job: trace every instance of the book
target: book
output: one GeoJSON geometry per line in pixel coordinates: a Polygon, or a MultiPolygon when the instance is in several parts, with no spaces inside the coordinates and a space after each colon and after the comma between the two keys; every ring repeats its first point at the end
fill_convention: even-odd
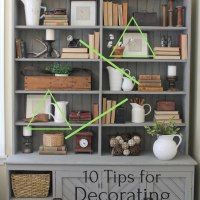
{"type": "MultiPolygon", "coordinates": [[[[97,117],[98,117],[99,113],[99,104],[93,104],[92,115],[93,115],[93,119],[97,117]]],[[[94,122],[94,124],[98,124],[98,120],[94,122]]]]}
{"type": "Polygon", "coordinates": [[[27,56],[26,43],[23,41],[20,42],[21,48],[21,54],[22,58],[26,58],[27,56]]]}
{"type": "Polygon", "coordinates": [[[113,14],[112,10],[113,12],[112,3],[110,0],[108,3],[108,26],[112,26],[113,25],[112,20],[113,22],[113,14]]]}
{"type": "Polygon", "coordinates": [[[180,37],[180,41],[181,55],[181,59],[186,60],[188,57],[188,52],[187,54],[188,50],[188,43],[187,34],[181,34],[180,37]]]}
{"type": "Polygon", "coordinates": [[[89,58],[89,54],[87,53],[62,53],[61,58],[64,59],[68,59],[72,58],[73,59],[88,59],[89,58]]]}
{"type": "Polygon", "coordinates": [[[62,51],[64,53],[88,53],[88,49],[86,48],[63,48],[62,51]]]}
{"type": "MultiPolygon", "coordinates": [[[[154,119],[154,121],[162,123],[162,122],[167,123],[171,122],[169,121],[171,120],[158,120],[154,119]]],[[[172,120],[176,123],[182,123],[182,120],[180,119],[179,119],[172,120]]]]}
{"type": "Polygon", "coordinates": [[[176,119],[180,119],[180,116],[178,115],[170,115],[172,114],[168,115],[166,114],[164,115],[154,115],[155,120],[165,120],[174,119],[172,120],[176,119]]]}
{"type": "Polygon", "coordinates": [[[123,2],[122,5],[122,10],[123,22],[123,26],[126,26],[128,22],[127,19],[128,21],[128,3],[127,2],[123,2]]]}
{"type": "Polygon", "coordinates": [[[179,56],[158,56],[156,55],[155,59],[160,59],[160,60],[164,59],[165,60],[179,60],[182,58],[179,56]]]}
{"type": "MultiPolygon", "coordinates": [[[[100,33],[98,32],[94,32],[94,47],[99,53],[100,45],[100,33]]],[[[98,59],[98,56],[95,52],[94,54],[94,58],[97,59],[98,59]]]]}
{"type": "Polygon", "coordinates": [[[139,75],[139,80],[160,80],[161,78],[161,76],[159,75],[139,75]]]}
{"type": "MultiPolygon", "coordinates": [[[[90,46],[94,48],[94,34],[89,34],[89,46],[90,46]]],[[[93,51],[89,50],[89,57],[90,59],[94,59],[94,55],[93,51]]]]}
{"type": "MultiPolygon", "coordinates": [[[[106,106],[107,100],[108,99],[104,98],[103,99],[102,108],[104,113],[106,110],[106,108],[107,104],[106,106]]],[[[106,116],[102,117],[102,124],[105,124],[106,122],[106,116]]]]}
{"type": "Polygon", "coordinates": [[[68,16],[66,15],[45,15],[45,20],[57,19],[61,19],[68,20],[68,16]]]}
{"type": "Polygon", "coordinates": [[[49,23],[66,23],[69,22],[65,19],[48,19],[50,20],[45,19],[44,22],[49,23]]]}
{"type": "Polygon", "coordinates": [[[180,51],[180,48],[178,47],[156,47],[155,46],[154,51],[168,51],[166,52],[172,51],[176,51],[174,52],[180,51]]]}
{"type": "Polygon", "coordinates": [[[161,83],[161,80],[139,80],[140,84],[143,83],[161,83]]]}
{"type": "Polygon", "coordinates": [[[105,1],[103,3],[103,7],[104,21],[104,26],[108,26],[108,3],[109,2],[105,1]]]}
{"type": "Polygon", "coordinates": [[[178,115],[179,113],[179,111],[159,111],[155,110],[154,113],[157,115],[166,115],[164,114],[169,115],[178,115]]]}
{"type": "Polygon", "coordinates": [[[66,151],[66,146],[55,147],[41,146],[39,148],[40,151],[66,151]]]}
{"type": "MultiPolygon", "coordinates": [[[[115,122],[115,112],[116,114],[115,108],[111,113],[111,124],[114,124],[115,122]]],[[[111,106],[111,107],[115,106],[117,102],[113,100],[111,106]]]]}
{"type": "Polygon", "coordinates": [[[67,151],[47,151],[39,150],[39,154],[42,155],[66,155],[67,153],[67,151]]]}
{"type": "Polygon", "coordinates": [[[161,82],[157,82],[147,83],[142,83],[140,82],[139,86],[142,87],[161,87],[162,86],[161,82]]]}
{"type": "Polygon", "coordinates": [[[68,23],[58,22],[47,22],[49,23],[45,22],[44,21],[44,25],[49,26],[68,26],[68,23]]]}
{"type": "MultiPolygon", "coordinates": [[[[110,124],[111,122],[111,112],[109,112],[106,116],[106,124],[110,124]]],[[[111,100],[107,100],[106,105],[106,110],[109,110],[110,109],[112,105],[112,101],[111,100]]]]}
{"type": "Polygon", "coordinates": [[[140,87],[139,85],[138,90],[139,91],[143,91],[143,92],[147,91],[152,92],[162,92],[163,91],[163,87],[140,87]]]}
{"type": "Polygon", "coordinates": [[[122,9],[122,5],[119,4],[118,7],[118,14],[119,26],[123,26],[123,16],[122,11],[123,13],[122,9]]]}
{"type": "Polygon", "coordinates": [[[180,54],[180,52],[178,51],[170,51],[172,52],[168,51],[170,52],[160,51],[156,51],[155,54],[159,56],[159,55],[163,56],[161,55],[168,56],[179,56],[180,54]]]}
{"type": "Polygon", "coordinates": [[[117,3],[113,3],[113,26],[118,26],[118,4],[117,3]]]}
{"type": "Polygon", "coordinates": [[[21,39],[16,39],[16,58],[22,58],[21,44],[21,39]]]}

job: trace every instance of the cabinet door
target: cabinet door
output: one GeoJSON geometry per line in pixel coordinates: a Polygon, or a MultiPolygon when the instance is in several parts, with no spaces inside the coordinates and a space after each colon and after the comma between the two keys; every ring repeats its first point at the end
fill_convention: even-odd
{"type": "Polygon", "coordinates": [[[98,181],[95,183],[93,183],[89,181],[85,182],[85,178],[83,172],[77,171],[57,171],[56,174],[56,198],[60,198],[63,200],[82,200],[85,196],[85,200],[89,198],[87,197],[89,193],[93,192],[98,195],[99,191],[99,181],[98,181]]]}
{"type": "Polygon", "coordinates": [[[157,182],[156,180],[151,183],[147,183],[147,191],[150,196],[150,192],[155,192],[153,193],[155,194],[152,193],[152,199],[161,199],[180,200],[193,200],[192,197],[192,182],[191,178],[192,176],[191,172],[161,172],[157,171],[159,172],[148,172],[148,174],[150,174],[154,175],[155,178],[159,173],[160,175],[157,182]],[[168,194],[169,192],[169,198],[167,198],[168,196],[167,192],[168,194]]]}
{"type": "MultiPolygon", "coordinates": [[[[138,190],[143,191],[145,190],[146,186],[145,184],[141,183],[141,181],[139,175],[138,175],[139,173],[131,171],[130,172],[126,171],[127,172],[121,171],[117,171],[116,174],[117,175],[117,179],[113,176],[109,176],[109,181],[106,176],[105,173],[102,173],[102,192],[106,192],[109,200],[124,199],[138,199],[136,193],[137,195],[138,190]],[[124,175],[127,177],[131,174],[135,175],[134,176],[134,181],[127,180],[119,186],[119,182],[118,175],[121,174],[122,176],[122,180],[124,175]],[[117,193],[118,197],[116,195],[117,193]],[[135,195],[135,197],[132,196],[135,195]],[[136,176],[137,175],[139,176],[136,176]]],[[[140,194],[140,199],[144,199],[144,194],[140,194]]]]}

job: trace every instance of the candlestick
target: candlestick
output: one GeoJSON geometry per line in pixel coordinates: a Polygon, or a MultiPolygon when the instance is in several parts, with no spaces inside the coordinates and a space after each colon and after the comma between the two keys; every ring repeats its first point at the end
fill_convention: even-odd
{"type": "Polygon", "coordinates": [[[169,65],[168,68],[168,76],[176,76],[177,67],[173,65],[169,65]]]}
{"type": "Polygon", "coordinates": [[[178,79],[178,77],[176,76],[169,76],[166,78],[169,83],[169,87],[168,91],[177,91],[178,89],[176,87],[176,82],[178,79]]]}
{"type": "Polygon", "coordinates": [[[184,8],[183,6],[178,6],[176,7],[177,11],[177,25],[178,27],[182,27],[183,26],[183,22],[184,8]]]}
{"type": "Polygon", "coordinates": [[[55,30],[53,29],[47,29],[46,32],[46,41],[54,41],[55,39],[55,30]]]}
{"type": "Polygon", "coordinates": [[[164,27],[167,26],[167,6],[168,5],[164,4],[162,6],[162,16],[163,14],[162,19],[162,24],[164,27]]]}
{"type": "Polygon", "coordinates": [[[45,41],[47,45],[47,58],[52,58],[53,49],[52,45],[54,41],[55,43],[55,40],[50,41],[52,40],[47,40],[45,41]]]}

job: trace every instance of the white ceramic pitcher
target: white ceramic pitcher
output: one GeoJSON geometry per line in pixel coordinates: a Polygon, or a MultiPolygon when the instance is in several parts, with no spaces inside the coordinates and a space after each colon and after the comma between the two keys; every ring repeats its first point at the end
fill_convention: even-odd
{"type": "Polygon", "coordinates": [[[26,25],[31,26],[35,26],[39,25],[40,16],[40,12],[41,8],[40,8],[42,0],[21,0],[23,3],[25,8],[26,24],[26,25]]]}
{"type": "Polygon", "coordinates": [[[151,106],[149,104],[145,104],[142,106],[136,103],[130,103],[132,107],[132,122],[135,123],[144,123],[145,121],[145,116],[149,115],[151,112],[151,106]],[[147,106],[149,107],[149,110],[146,114],[145,111],[144,107],[147,106]]]}
{"type": "Polygon", "coordinates": [[[180,135],[159,135],[157,140],[154,142],[153,149],[154,155],[160,160],[170,160],[174,158],[176,156],[178,148],[180,145],[182,141],[182,136],[180,135]],[[176,142],[174,140],[175,137],[178,137],[179,139],[179,141],[177,145],[176,142]]]}
{"type": "MultiPolygon", "coordinates": [[[[110,90],[113,91],[121,91],[122,87],[123,75],[120,71],[110,66],[107,67],[107,68],[109,75],[109,80],[110,90]]],[[[121,69],[123,70],[130,74],[130,71],[127,69],[121,69]]]]}
{"type": "Polygon", "coordinates": [[[59,123],[64,123],[67,115],[67,108],[68,102],[64,101],[58,101],[57,103],[57,107],[55,103],[51,103],[51,105],[53,105],[55,109],[55,112],[53,116],[53,114],[49,114],[53,117],[54,121],[54,122],[59,123]]]}

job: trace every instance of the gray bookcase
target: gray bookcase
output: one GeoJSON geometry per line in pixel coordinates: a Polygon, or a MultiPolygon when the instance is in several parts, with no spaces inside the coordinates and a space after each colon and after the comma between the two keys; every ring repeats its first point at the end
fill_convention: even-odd
{"type": "MultiPolygon", "coordinates": [[[[25,25],[25,18],[23,5],[20,0],[13,0],[13,19],[14,23],[13,32],[13,76],[12,80],[14,85],[13,98],[14,109],[13,114],[13,154],[7,159],[7,166],[9,175],[14,171],[20,170],[31,171],[43,171],[48,170],[52,172],[52,187],[51,196],[46,199],[61,198],[65,200],[72,199],[72,197],[66,197],[63,191],[68,190],[73,190],[73,188],[66,188],[66,183],[72,179],[80,181],[83,174],[79,174],[86,169],[96,169],[100,171],[110,167],[121,172],[122,168],[126,171],[145,169],[150,172],[162,172],[164,181],[174,195],[171,200],[182,199],[193,200],[194,165],[196,164],[188,154],[190,134],[189,131],[190,121],[189,117],[190,107],[190,65],[191,33],[191,2],[187,0],[174,0],[175,5],[184,5],[186,9],[185,27],[142,26],[141,29],[148,34],[148,38],[152,46],[159,46],[162,34],[171,35],[173,39],[173,44],[178,45],[180,33],[188,34],[188,49],[189,55],[187,60],[164,60],[142,59],[110,59],[120,67],[131,69],[131,75],[138,77],[139,74],[160,74],[165,90],[169,84],[166,82],[167,66],[171,64],[177,65],[178,80],[177,85],[180,91],[172,92],[167,91],[161,92],[141,92],[137,91],[125,92],[115,92],[109,90],[108,74],[106,69],[107,63],[100,59],[62,59],[32,58],[15,58],[15,38],[19,37],[26,41],[28,51],[35,51],[40,50],[40,46],[34,40],[34,38],[45,38],[45,30],[49,28],[56,30],[56,37],[55,48],[60,51],[66,44],[66,34],[72,34],[78,38],[88,42],[88,34],[96,31],[100,31],[100,53],[107,57],[109,56],[109,52],[106,46],[109,33],[114,33],[117,37],[122,33],[125,27],[117,26],[108,27],[103,25],[103,0],[97,0],[97,26],[89,27],[77,26],[79,27],[67,26],[68,27],[58,26],[54,27],[48,26],[38,26],[30,27],[25,25]],[[20,72],[25,66],[36,68],[44,68],[45,66],[55,62],[59,62],[66,63],[73,67],[79,67],[92,70],[92,91],[53,91],[56,100],[65,100],[69,102],[68,112],[75,109],[87,110],[92,111],[92,103],[99,103],[99,110],[102,111],[102,98],[105,97],[119,101],[124,98],[143,97],[154,109],[157,100],[175,100],[183,121],[179,126],[183,135],[183,142],[175,159],[171,161],[165,162],[157,160],[152,153],[152,145],[155,140],[145,134],[144,125],[153,125],[153,113],[147,118],[145,123],[137,124],[131,123],[131,107],[128,102],[125,106],[127,123],[123,124],[101,124],[101,119],[98,124],[93,124],[86,130],[91,130],[94,134],[94,153],[91,155],[73,154],[74,140],[73,138],[67,141],[67,146],[69,150],[69,155],[63,156],[43,156],[38,154],[38,149],[42,142],[42,132],[36,131],[33,132],[34,153],[30,154],[23,154],[21,150],[22,144],[22,130],[27,124],[22,121],[25,115],[26,101],[27,94],[45,94],[47,91],[25,91],[23,87],[23,77],[20,72]],[[108,142],[109,135],[126,132],[136,132],[140,133],[143,139],[143,153],[138,157],[111,157],[108,142]],[[177,184],[182,183],[180,189],[170,186],[170,181],[174,181],[177,184]],[[181,193],[176,193],[179,189],[183,192],[181,193]],[[60,171],[64,171],[63,175],[60,171]]],[[[161,10],[162,0],[128,0],[129,19],[134,11],[156,11],[161,25],[161,10]]],[[[66,8],[70,15],[70,0],[42,0],[49,8],[66,8]]],[[[52,122],[47,123],[35,123],[34,127],[41,127],[45,126],[54,127],[58,125],[52,122]]],[[[130,26],[129,31],[137,31],[136,26],[130,26]]],[[[76,129],[82,125],[79,124],[72,124],[73,129],[76,129]]],[[[10,188],[9,193],[10,199],[14,199],[12,193],[10,188]]],[[[158,187],[154,184],[149,187],[153,190],[158,187]]],[[[160,186],[162,191],[167,186],[160,186]]],[[[96,186],[103,189],[102,184],[96,186]]],[[[58,124],[62,127],[65,124],[58,124]]]]}

